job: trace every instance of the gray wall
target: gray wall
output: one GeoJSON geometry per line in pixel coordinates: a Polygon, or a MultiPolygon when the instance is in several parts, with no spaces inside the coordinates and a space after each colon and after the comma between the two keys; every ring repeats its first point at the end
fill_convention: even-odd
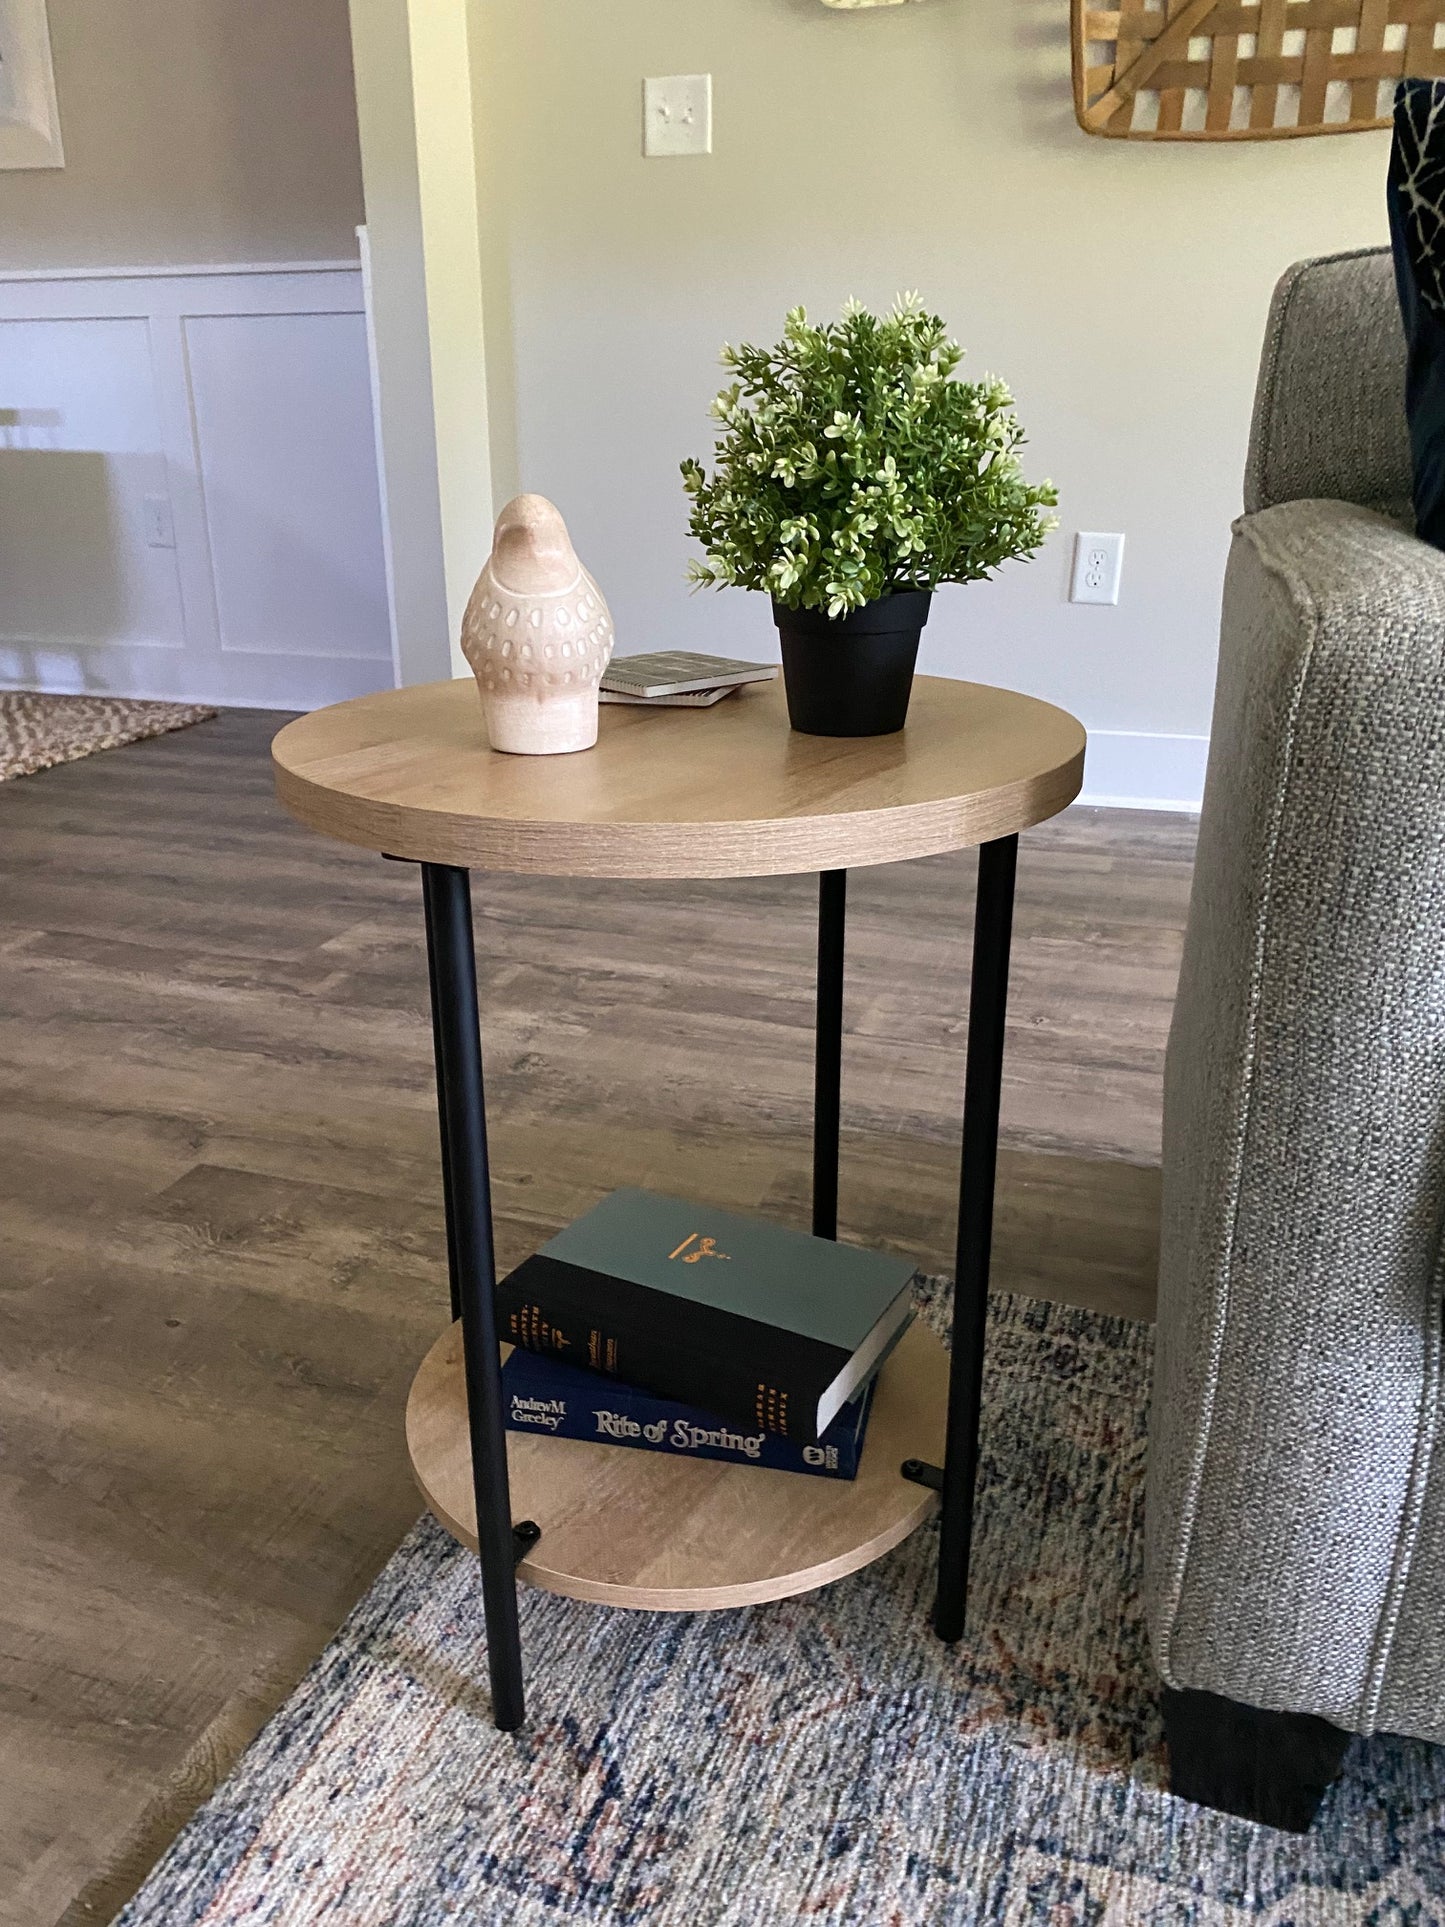
{"type": "Polygon", "coordinates": [[[688,599],[678,458],[707,450],[719,342],[774,337],[790,304],[827,316],[851,293],[877,305],[914,286],[948,318],[970,353],[965,372],[996,371],[1012,383],[1031,439],[1029,464],[1061,487],[1063,527],[1041,559],[983,587],[947,591],[926,634],[927,669],[1021,686],[1071,706],[1101,736],[1091,768],[1095,793],[1197,794],[1210,703],[1222,565],[1240,484],[1258,346],[1273,280],[1297,256],[1383,240],[1384,133],[1265,143],[1167,146],[1091,140],[1073,125],[1065,0],[940,0],[854,13],[788,0],[474,0],[473,53],[483,137],[484,220],[493,223],[488,338],[499,365],[515,360],[515,426],[499,465],[498,500],[515,480],[555,497],[614,608],[621,650],[679,643],[762,655],[772,649],[765,606],[736,592],[688,599]],[[642,161],[638,103],[643,75],[713,72],[716,152],[708,159],[642,161]],[[1123,601],[1116,610],[1069,606],[1066,579],[1071,532],[1079,527],[1127,532],[1123,601]]]}
{"type": "Polygon", "coordinates": [[[346,0],[49,0],[51,38],[66,165],[62,170],[0,172],[0,269],[152,266],[355,258],[355,227],[363,218],[346,0]]]}

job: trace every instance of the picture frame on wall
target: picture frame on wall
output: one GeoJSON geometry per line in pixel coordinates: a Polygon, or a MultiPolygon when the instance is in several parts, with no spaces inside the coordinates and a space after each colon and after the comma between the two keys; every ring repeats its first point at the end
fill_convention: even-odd
{"type": "Polygon", "coordinates": [[[64,163],[46,0],[0,0],[0,169],[60,168],[64,163]]]}

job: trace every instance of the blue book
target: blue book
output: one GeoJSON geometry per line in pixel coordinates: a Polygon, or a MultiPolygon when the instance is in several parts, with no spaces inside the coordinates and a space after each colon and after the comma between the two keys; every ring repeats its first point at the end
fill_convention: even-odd
{"type": "Polygon", "coordinates": [[[564,1364],[517,1348],[511,1353],[502,1370],[506,1426],[515,1430],[848,1480],[856,1477],[873,1394],[873,1377],[839,1414],[816,1443],[799,1443],[764,1429],[750,1431],[687,1404],[661,1398],[597,1373],[564,1364]]]}

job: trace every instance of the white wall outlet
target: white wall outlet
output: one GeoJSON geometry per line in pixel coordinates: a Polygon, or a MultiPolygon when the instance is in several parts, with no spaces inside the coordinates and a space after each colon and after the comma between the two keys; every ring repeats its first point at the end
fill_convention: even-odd
{"type": "Polygon", "coordinates": [[[643,84],[643,152],[646,157],[671,157],[712,153],[712,78],[710,74],[647,78],[643,84]]]}
{"type": "Polygon", "coordinates": [[[1125,536],[1121,533],[1080,532],[1076,533],[1074,550],[1070,600],[1075,603],[1118,604],[1125,536]]]}
{"type": "Polygon", "coordinates": [[[143,499],[143,516],[146,543],[151,547],[173,549],[176,545],[172,508],[169,496],[164,494],[147,494],[143,499]]]}

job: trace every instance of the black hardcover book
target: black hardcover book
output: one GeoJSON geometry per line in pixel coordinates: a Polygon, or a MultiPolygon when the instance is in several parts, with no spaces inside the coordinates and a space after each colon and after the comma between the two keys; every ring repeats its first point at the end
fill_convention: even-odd
{"type": "Polygon", "coordinates": [[[500,1335],[526,1349],[611,1376],[658,1395],[707,1409],[748,1428],[814,1444],[857,1390],[875,1371],[912,1318],[912,1266],[905,1261],[653,1193],[616,1191],[520,1265],[496,1288],[500,1335]]]}

